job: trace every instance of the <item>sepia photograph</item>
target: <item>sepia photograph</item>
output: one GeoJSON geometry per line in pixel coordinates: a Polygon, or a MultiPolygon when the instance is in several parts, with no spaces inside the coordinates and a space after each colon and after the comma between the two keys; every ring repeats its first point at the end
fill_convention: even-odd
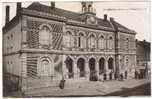
{"type": "Polygon", "coordinates": [[[151,63],[150,58],[151,54],[150,23],[150,0],[136,0],[132,1],[128,0],[119,0],[85,1],[34,1],[2,2],[2,77],[2,98],[24,98],[69,97],[128,97],[135,96],[140,97],[142,96],[147,97],[151,97],[151,63]]]}

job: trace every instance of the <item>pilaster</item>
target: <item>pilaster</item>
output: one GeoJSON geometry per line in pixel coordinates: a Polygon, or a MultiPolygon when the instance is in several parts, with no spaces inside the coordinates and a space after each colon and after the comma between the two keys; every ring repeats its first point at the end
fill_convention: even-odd
{"type": "Polygon", "coordinates": [[[73,69],[74,73],[74,79],[78,79],[79,77],[80,72],[79,74],[78,72],[77,61],[75,59],[73,63],[74,69],[73,67],[74,71],[73,69]]]}
{"type": "Polygon", "coordinates": [[[99,63],[100,62],[96,61],[96,67],[95,65],[96,69],[96,73],[98,78],[99,78],[99,63]]]}
{"type": "Polygon", "coordinates": [[[21,83],[22,89],[20,89],[24,92],[26,89],[27,91],[27,64],[26,60],[27,56],[26,53],[23,53],[21,56],[21,67],[22,65],[21,71],[21,75],[22,79],[21,83]]]}
{"type": "Polygon", "coordinates": [[[87,60],[85,63],[85,67],[86,77],[86,79],[90,80],[89,79],[90,72],[89,67],[89,62],[87,60]]]}
{"type": "Polygon", "coordinates": [[[62,70],[62,75],[64,78],[65,79],[69,78],[68,77],[68,74],[65,61],[66,60],[66,56],[64,54],[63,56],[63,60],[62,63],[63,61],[62,70]]]}

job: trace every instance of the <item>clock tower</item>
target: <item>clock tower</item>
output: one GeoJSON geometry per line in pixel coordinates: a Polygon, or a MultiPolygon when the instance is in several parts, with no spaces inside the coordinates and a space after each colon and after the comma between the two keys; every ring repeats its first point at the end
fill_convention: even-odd
{"type": "Polygon", "coordinates": [[[93,2],[91,2],[87,1],[89,2],[84,2],[80,3],[82,4],[82,19],[85,23],[86,21],[86,24],[95,25],[97,25],[96,12],[94,8],[93,7],[93,2]]]}

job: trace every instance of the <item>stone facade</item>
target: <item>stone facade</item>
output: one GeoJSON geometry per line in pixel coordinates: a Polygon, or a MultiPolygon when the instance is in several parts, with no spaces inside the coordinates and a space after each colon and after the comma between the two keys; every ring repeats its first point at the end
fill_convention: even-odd
{"type": "Polygon", "coordinates": [[[142,41],[136,40],[136,45],[137,49],[136,53],[137,57],[136,61],[137,59],[137,66],[136,64],[137,67],[135,68],[139,69],[143,69],[147,68],[150,72],[150,54],[151,56],[150,51],[150,42],[144,41],[142,41]]]}
{"type": "MultiPolygon", "coordinates": [[[[14,19],[7,23],[3,29],[3,41],[4,39],[3,48],[3,53],[4,61],[3,66],[6,71],[17,75],[22,78],[22,86],[25,90],[25,86],[28,82],[27,79],[39,79],[44,78],[55,81],[60,80],[63,78],[67,80],[94,80],[96,76],[98,81],[100,79],[108,80],[112,80],[122,72],[123,76],[126,71],[130,74],[136,65],[136,59],[135,32],[124,27],[111,18],[111,21],[107,20],[105,15],[104,20],[98,19],[92,11],[94,10],[89,10],[91,8],[84,8],[83,10],[83,14],[79,14],[83,21],[79,21],[76,19],[69,19],[68,17],[56,15],[51,13],[46,13],[42,11],[32,10],[32,6],[36,7],[37,5],[47,7],[41,4],[37,3],[33,3],[27,8],[20,8],[20,9],[14,19]],[[13,46],[17,50],[11,51],[6,50],[13,46]],[[8,39],[9,34],[11,38],[11,34],[13,34],[13,40],[8,39]],[[16,74],[16,71],[12,72],[8,70],[18,70],[19,74],[16,74]],[[6,62],[12,60],[12,66],[6,62]],[[15,58],[13,58],[12,55],[19,55],[15,58]],[[16,23],[15,27],[12,23],[16,23]],[[17,60],[16,64],[13,63],[17,60]],[[89,9],[85,11],[84,9],[89,9]]],[[[50,9],[56,9],[56,8],[49,7],[47,8],[50,9]]],[[[55,10],[53,11],[59,11],[55,10]]]]}

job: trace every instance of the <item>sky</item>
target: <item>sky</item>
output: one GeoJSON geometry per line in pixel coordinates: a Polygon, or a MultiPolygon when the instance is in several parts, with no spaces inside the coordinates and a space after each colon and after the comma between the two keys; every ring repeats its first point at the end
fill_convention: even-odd
{"type": "MultiPolygon", "coordinates": [[[[130,29],[134,30],[137,32],[136,39],[141,40],[151,41],[150,38],[150,2],[139,1],[137,2],[125,2],[119,1],[115,2],[103,1],[97,1],[93,3],[93,6],[96,10],[96,16],[102,18],[103,18],[103,15],[106,14],[108,15],[108,19],[111,17],[115,18],[113,19],[115,20],[121,24],[129,28],[130,29]]],[[[67,1],[61,2],[57,1],[55,6],[59,8],[76,12],[80,13],[81,11],[81,2],[75,1],[71,2],[67,1]]],[[[3,11],[2,16],[2,26],[4,26],[5,22],[5,7],[6,5],[10,5],[10,17],[11,19],[15,16],[16,12],[16,4],[15,2],[11,3],[7,2],[2,4],[3,11]]],[[[22,7],[26,7],[30,5],[33,2],[22,2],[22,7]]],[[[40,2],[43,4],[50,6],[50,2],[40,2]]]]}

